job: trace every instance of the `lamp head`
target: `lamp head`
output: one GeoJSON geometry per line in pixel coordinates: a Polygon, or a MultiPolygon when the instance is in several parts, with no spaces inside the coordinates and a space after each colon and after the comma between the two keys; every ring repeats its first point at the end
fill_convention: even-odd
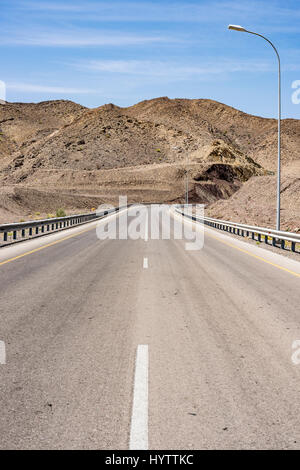
{"type": "Polygon", "coordinates": [[[229,24],[228,29],[231,30],[242,32],[247,32],[247,31],[244,27],[237,25],[230,25],[229,24]]]}

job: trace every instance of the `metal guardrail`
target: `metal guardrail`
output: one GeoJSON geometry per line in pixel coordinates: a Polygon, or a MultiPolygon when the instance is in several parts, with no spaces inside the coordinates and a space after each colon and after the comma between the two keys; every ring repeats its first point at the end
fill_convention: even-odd
{"type": "Polygon", "coordinates": [[[18,242],[34,238],[73,227],[79,225],[84,224],[103,217],[113,212],[119,211],[122,208],[117,208],[113,209],[107,209],[100,213],[94,213],[74,215],[58,218],[45,219],[32,221],[0,225],[0,247],[2,247],[18,242]]]}
{"type": "Polygon", "coordinates": [[[278,246],[283,249],[290,247],[291,251],[296,252],[296,247],[298,243],[300,248],[300,233],[294,233],[290,232],[273,230],[268,228],[248,225],[206,217],[198,218],[189,214],[185,214],[182,210],[177,208],[176,211],[182,215],[193,220],[223,231],[244,237],[251,238],[260,242],[264,241],[268,245],[270,241],[273,246],[278,246]]]}

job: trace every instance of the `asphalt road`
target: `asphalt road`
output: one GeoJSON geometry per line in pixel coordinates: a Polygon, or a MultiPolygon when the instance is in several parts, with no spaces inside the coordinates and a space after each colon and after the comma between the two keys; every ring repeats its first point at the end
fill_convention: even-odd
{"type": "Polygon", "coordinates": [[[292,362],[293,342],[300,339],[300,263],[246,244],[209,229],[205,229],[205,247],[199,251],[185,251],[185,240],[151,240],[149,232],[145,240],[98,240],[94,223],[0,250],[1,295],[0,316],[0,338],[6,345],[6,364],[0,365],[0,449],[122,449],[145,447],[152,449],[287,449],[300,448],[300,366],[292,362]]]}

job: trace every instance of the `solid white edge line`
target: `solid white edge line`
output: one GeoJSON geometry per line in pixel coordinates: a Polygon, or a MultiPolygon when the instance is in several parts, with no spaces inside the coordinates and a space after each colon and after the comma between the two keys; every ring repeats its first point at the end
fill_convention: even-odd
{"type": "Polygon", "coordinates": [[[137,349],[135,369],[134,387],[131,424],[130,435],[129,450],[148,450],[148,361],[149,363],[148,354],[148,345],[139,345],[137,349]]]}

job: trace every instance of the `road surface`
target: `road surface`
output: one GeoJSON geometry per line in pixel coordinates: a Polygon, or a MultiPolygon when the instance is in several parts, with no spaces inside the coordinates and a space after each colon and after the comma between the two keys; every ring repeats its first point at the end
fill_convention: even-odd
{"type": "MultiPolygon", "coordinates": [[[[185,240],[152,240],[148,232],[144,240],[97,240],[94,222],[85,226],[1,249],[0,254],[1,285],[0,336],[6,347],[6,364],[0,365],[0,449],[132,449],[142,447],[152,449],[236,449],[252,448],[300,449],[300,366],[292,362],[293,342],[300,339],[300,263],[246,244],[205,228],[205,247],[199,251],[185,251],[185,240]]],[[[144,216],[149,220],[148,209],[144,216]]]]}

